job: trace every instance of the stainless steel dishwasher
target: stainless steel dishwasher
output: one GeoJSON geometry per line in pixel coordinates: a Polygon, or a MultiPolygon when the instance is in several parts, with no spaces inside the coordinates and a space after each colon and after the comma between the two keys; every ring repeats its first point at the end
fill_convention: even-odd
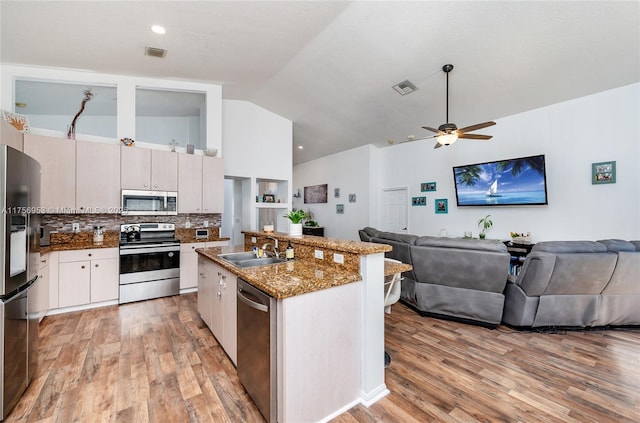
{"type": "Polygon", "coordinates": [[[277,423],[277,372],[276,331],[276,300],[243,280],[238,278],[237,283],[237,372],[241,382],[265,418],[270,423],[277,423]]]}

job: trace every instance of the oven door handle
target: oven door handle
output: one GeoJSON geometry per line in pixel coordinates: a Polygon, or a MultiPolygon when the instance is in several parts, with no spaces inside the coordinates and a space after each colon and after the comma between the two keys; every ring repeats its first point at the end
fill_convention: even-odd
{"type": "Polygon", "coordinates": [[[127,255],[144,254],[164,252],[179,252],[181,248],[174,246],[147,246],[143,247],[120,247],[120,255],[127,255]]]}

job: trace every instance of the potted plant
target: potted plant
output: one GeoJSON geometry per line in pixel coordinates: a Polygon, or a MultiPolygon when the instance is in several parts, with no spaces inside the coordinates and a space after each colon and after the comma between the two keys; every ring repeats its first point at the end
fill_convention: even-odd
{"type": "Polygon", "coordinates": [[[303,224],[304,226],[311,227],[315,227],[319,226],[318,222],[314,220],[314,217],[312,212],[309,208],[306,213],[305,220],[303,224]]]}
{"type": "Polygon", "coordinates": [[[289,226],[289,235],[294,236],[302,236],[302,221],[307,217],[307,213],[301,209],[297,210],[293,209],[289,213],[284,215],[284,217],[289,219],[291,222],[289,226]]]}
{"type": "Polygon", "coordinates": [[[490,220],[490,215],[485,216],[487,217],[481,218],[478,222],[478,226],[480,229],[479,237],[482,239],[485,239],[487,230],[492,227],[493,223],[491,219],[490,220]]]}

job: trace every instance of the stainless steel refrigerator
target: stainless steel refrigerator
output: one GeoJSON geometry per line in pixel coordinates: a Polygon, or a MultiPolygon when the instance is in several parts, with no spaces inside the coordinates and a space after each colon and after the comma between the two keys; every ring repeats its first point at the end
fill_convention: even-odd
{"type": "Polygon", "coordinates": [[[18,402],[33,377],[37,363],[39,310],[37,310],[33,296],[38,279],[39,237],[39,220],[37,214],[40,196],[40,166],[38,162],[21,152],[5,145],[0,145],[0,247],[0,269],[2,273],[2,282],[0,286],[0,379],[1,387],[0,415],[3,420],[18,402]]]}

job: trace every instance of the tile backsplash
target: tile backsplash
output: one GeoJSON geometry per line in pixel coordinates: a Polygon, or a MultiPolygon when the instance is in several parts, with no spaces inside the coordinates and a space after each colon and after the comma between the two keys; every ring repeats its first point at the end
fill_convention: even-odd
{"type": "Polygon", "coordinates": [[[208,227],[220,227],[222,214],[181,214],[173,216],[124,216],[117,214],[44,214],[41,218],[41,226],[49,225],[52,230],[60,232],[72,232],[72,223],[78,223],[81,232],[93,230],[94,226],[101,226],[107,231],[120,231],[120,224],[133,223],[174,223],[177,228],[187,228],[187,222],[189,222],[191,228],[200,228],[204,227],[204,222],[208,220],[208,227]]]}

